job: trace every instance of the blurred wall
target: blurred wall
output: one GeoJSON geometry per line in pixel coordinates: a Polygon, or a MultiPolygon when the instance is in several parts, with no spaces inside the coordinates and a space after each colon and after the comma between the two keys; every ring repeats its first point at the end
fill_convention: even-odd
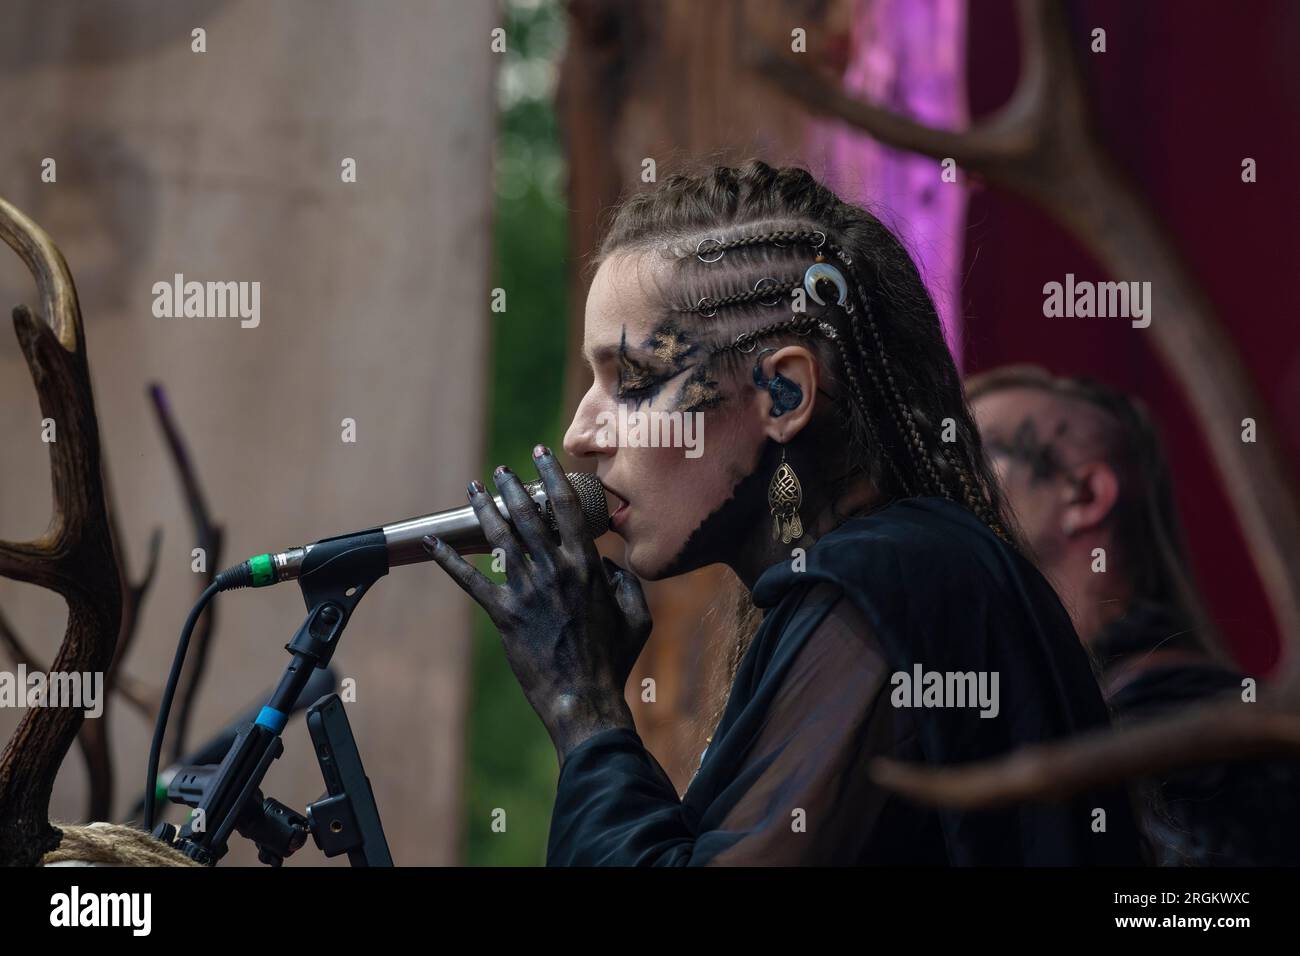
{"type": "MultiPolygon", "coordinates": [[[[223,562],[459,503],[481,460],[496,59],[489,50],[495,5],[449,1],[211,0],[182,4],[16,0],[5,5],[0,33],[0,193],[42,224],[64,251],[80,290],[103,444],[132,575],[141,574],[150,529],[164,528],[162,556],[126,672],[160,687],[186,611],[196,596],[192,532],[174,471],[145,398],[146,382],[165,386],[227,544],[223,562]],[[178,273],[188,280],[260,282],[260,325],[244,329],[237,318],[155,318],[152,285],[178,273]],[[57,161],[57,183],[40,181],[45,157],[57,161]],[[357,182],[341,181],[343,159],[356,159],[357,182]],[[206,29],[206,53],[193,52],[191,30],[206,29]],[[342,441],[344,418],[356,421],[356,442],[342,441]]],[[[436,567],[399,568],[375,587],[357,612],[333,665],[357,685],[348,712],[398,864],[440,864],[457,860],[470,605],[436,567]]],[[[289,659],[282,647],[304,615],[300,592],[289,587],[225,594],[191,739],[195,744],[270,689],[289,659]]],[[[40,535],[50,515],[48,461],[34,389],[12,333],[0,333],[0,537],[18,541],[40,535]]],[[[65,608],[54,595],[0,579],[0,605],[48,667],[63,632],[65,608]]],[[[324,791],[305,729],[295,721],[263,790],[299,810],[324,791]]],[[[111,710],[119,815],[140,792],[150,728],[118,698],[111,710]]],[[[50,810],[56,819],[78,819],[85,802],[84,772],[75,749],[65,761],[50,810]]],[[[0,260],[0,302],[37,304],[32,282],[7,248],[0,260]]],[[[22,712],[0,710],[0,734],[7,740],[22,712]]],[[[253,862],[250,845],[236,837],[230,861],[253,862]]],[[[322,861],[310,844],[294,862],[322,861]]]]}

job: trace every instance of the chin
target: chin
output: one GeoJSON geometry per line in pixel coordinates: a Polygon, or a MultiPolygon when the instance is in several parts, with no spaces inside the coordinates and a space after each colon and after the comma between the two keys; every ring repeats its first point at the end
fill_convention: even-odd
{"type": "Polygon", "coordinates": [[[628,541],[623,564],[642,581],[657,581],[682,575],[703,566],[699,563],[687,560],[682,552],[687,542],[681,541],[666,541],[661,539],[653,542],[641,541],[628,541]]]}
{"type": "Polygon", "coordinates": [[[629,545],[625,554],[624,561],[625,566],[638,578],[644,581],[655,581],[663,578],[664,562],[655,556],[646,555],[643,550],[629,545]]]}
{"type": "Polygon", "coordinates": [[[663,549],[647,542],[636,542],[628,541],[623,564],[642,581],[656,581],[668,576],[669,567],[672,556],[663,554],[663,549]]]}

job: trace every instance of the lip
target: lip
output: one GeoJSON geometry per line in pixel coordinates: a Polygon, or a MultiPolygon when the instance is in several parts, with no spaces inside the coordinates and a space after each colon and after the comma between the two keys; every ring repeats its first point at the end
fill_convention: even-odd
{"type": "Polygon", "coordinates": [[[610,514],[610,528],[617,532],[626,519],[629,508],[629,504],[626,499],[613,489],[606,486],[607,496],[612,497],[617,500],[618,505],[610,514]]]}

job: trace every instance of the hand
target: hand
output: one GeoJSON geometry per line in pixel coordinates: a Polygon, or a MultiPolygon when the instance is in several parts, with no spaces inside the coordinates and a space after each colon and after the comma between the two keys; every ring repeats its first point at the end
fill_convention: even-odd
{"type": "Polygon", "coordinates": [[[598,554],[576,495],[551,451],[540,445],[534,448],[534,459],[552,507],[559,538],[548,527],[519,478],[503,465],[493,475],[510,517],[509,524],[481,483],[470,482],[469,499],[490,545],[503,551],[507,582],[497,586],[443,542],[426,536],[423,543],[435,562],[487,612],[500,633],[508,661],[528,701],[541,718],[555,744],[561,764],[572,748],[597,732],[614,727],[634,727],[623,688],[651,630],[651,617],[638,579],[598,554]]]}

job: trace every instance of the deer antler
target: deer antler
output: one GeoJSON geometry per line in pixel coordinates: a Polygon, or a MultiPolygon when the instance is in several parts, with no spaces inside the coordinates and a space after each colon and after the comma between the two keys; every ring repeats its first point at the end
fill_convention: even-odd
{"type": "MultiPolygon", "coordinates": [[[[162,385],[154,384],[148,389],[158,420],[180,479],[183,494],[190,512],[198,547],[204,552],[206,571],[198,587],[199,595],[212,583],[221,564],[221,554],[224,541],[224,528],[214,523],[185,442],[171,412],[162,385]]],[[[192,639],[192,647],[181,675],[178,692],[179,708],[173,720],[170,754],[173,761],[179,760],[184,752],[197,691],[205,672],[216,616],[215,603],[210,603],[199,618],[192,639]]]]}
{"type": "Polygon", "coordinates": [[[1111,160],[1094,131],[1063,5],[1045,0],[1018,0],[1023,65],[1015,92],[1000,110],[964,131],[937,130],[845,93],[838,83],[755,44],[755,32],[742,28],[738,38],[751,65],[814,113],[837,117],[890,146],[937,158],[952,158],[969,171],[1034,202],[1083,243],[1117,280],[1150,280],[1153,297],[1152,341],[1200,423],[1249,545],[1283,640],[1283,659],[1272,703],[1209,706],[1156,722],[1053,746],[1027,748],[1003,760],[955,770],[926,770],[883,761],[876,764],[880,782],[923,799],[975,807],[1012,799],[1057,796],[1095,784],[1197,763],[1263,754],[1300,754],[1300,511],[1270,415],[1207,298],[1164,235],[1158,221],[1111,160]],[[1257,444],[1243,445],[1238,429],[1246,416],[1257,420],[1257,444]]]}
{"type": "MultiPolygon", "coordinates": [[[[0,542],[0,575],[58,592],[69,606],[65,636],[51,669],[58,672],[107,672],[112,662],[122,616],[122,591],[103,491],[100,444],[77,295],[65,261],[47,234],[16,208],[0,198],[0,236],[24,261],[36,282],[45,322],[37,318],[23,305],[13,311],[15,331],[37,390],[42,415],[55,423],[54,441],[50,442],[53,512],[48,530],[34,542],[0,542]]],[[[54,778],[83,721],[83,711],[71,707],[41,707],[28,710],[0,757],[0,865],[32,865],[59,843],[60,835],[47,819],[54,778]]]]}
{"type": "Polygon", "coordinates": [[[1066,744],[1026,746],[1001,759],[955,768],[931,768],[880,758],[872,762],[871,776],[879,784],[922,802],[962,808],[982,808],[1030,800],[1057,800],[1075,793],[1195,765],[1300,754],[1300,716],[1273,705],[1233,702],[1192,708],[1119,731],[1100,731],[1079,735],[1066,744]]]}
{"type": "MultiPolygon", "coordinates": [[[[83,723],[77,738],[86,765],[89,784],[86,820],[105,821],[112,815],[113,772],[108,737],[108,712],[113,693],[119,693],[146,721],[153,722],[160,705],[161,691],[131,677],[122,667],[137,632],[141,608],[155,576],[161,546],[162,528],[155,528],[150,537],[146,567],[139,580],[132,583],[113,507],[107,508],[115,555],[123,580],[123,607],[119,635],[112,664],[104,679],[104,712],[95,722],[83,723]]],[[[219,566],[224,529],[213,523],[182,435],[170,411],[162,385],[151,384],[149,395],[177,471],[195,528],[196,540],[207,556],[207,570],[199,584],[199,593],[211,583],[219,566]]],[[[206,666],[207,654],[215,624],[211,605],[199,619],[178,691],[179,707],[170,739],[173,760],[179,759],[185,748],[190,718],[206,666]]],[[[6,617],[0,611],[0,643],[15,662],[25,664],[29,672],[45,669],[27,649],[6,617]]],[[[105,468],[104,481],[106,503],[113,499],[105,468]]]]}

